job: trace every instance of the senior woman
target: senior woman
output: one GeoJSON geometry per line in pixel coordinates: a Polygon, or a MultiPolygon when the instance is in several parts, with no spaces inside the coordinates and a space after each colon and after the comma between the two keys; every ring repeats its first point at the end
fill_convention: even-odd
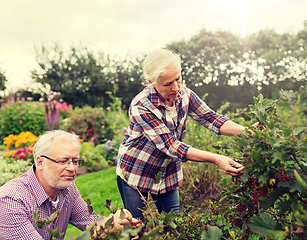
{"type": "Polygon", "coordinates": [[[218,165],[222,171],[233,176],[238,176],[245,167],[228,157],[193,148],[183,142],[186,130],[187,117],[190,116],[200,124],[217,134],[230,135],[237,135],[246,128],[235,123],[226,117],[218,114],[212,110],[192,91],[182,84],[180,57],[171,51],[164,49],[157,49],[147,55],[143,63],[143,70],[149,85],[132,100],[129,110],[129,126],[119,150],[117,169],[117,183],[125,208],[131,212],[134,218],[144,219],[142,212],[144,205],[140,193],[145,197],[150,193],[159,211],[180,213],[180,202],[178,186],[183,180],[182,163],[188,160],[200,162],[210,162],[218,165]]]}

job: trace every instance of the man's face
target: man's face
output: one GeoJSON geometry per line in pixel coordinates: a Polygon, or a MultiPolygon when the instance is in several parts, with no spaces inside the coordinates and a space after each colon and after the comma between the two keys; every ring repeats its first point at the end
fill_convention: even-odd
{"type": "MultiPolygon", "coordinates": [[[[45,158],[44,163],[44,167],[42,176],[47,183],[51,188],[58,189],[64,189],[70,186],[75,178],[77,173],[78,166],[76,166],[71,162],[67,165],[60,165],[45,158]]],[[[77,159],[79,158],[79,151],[78,147],[71,143],[62,141],[60,142],[54,142],[54,154],[47,156],[57,161],[77,159]]]]}
{"type": "Polygon", "coordinates": [[[164,104],[172,103],[174,99],[176,99],[177,96],[180,90],[181,84],[182,83],[181,70],[180,66],[176,64],[171,64],[168,68],[165,74],[159,77],[158,81],[157,82],[154,86],[159,95],[160,98],[164,104]]]}

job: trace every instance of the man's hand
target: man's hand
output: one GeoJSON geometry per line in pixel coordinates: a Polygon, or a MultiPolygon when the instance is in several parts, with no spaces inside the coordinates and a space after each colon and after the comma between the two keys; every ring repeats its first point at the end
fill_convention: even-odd
{"type": "Polygon", "coordinates": [[[110,218],[114,218],[112,220],[112,228],[111,232],[115,232],[120,229],[124,229],[127,223],[132,221],[132,216],[130,212],[128,210],[124,209],[123,210],[125,214],[125,215],[122,220],[121,215],[121,210],[117,210],[115,214],[110,214],[107,219],[107,220],[102,223],[103,228],[105,228],[105,224],[110,218]]]}

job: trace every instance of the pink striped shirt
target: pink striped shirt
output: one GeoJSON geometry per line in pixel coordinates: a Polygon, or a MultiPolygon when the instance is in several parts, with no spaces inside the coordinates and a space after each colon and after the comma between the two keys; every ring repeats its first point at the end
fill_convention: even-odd
{"type": "Polygon", "coordinates": [[[34,166],[32,166],[30,170],[21,176],[10,181],[0,187],[0,240],[8,239],[15,240],[34,240],[51,239],[51,236],[43,230],[38,229],[34,221],[33,212],[38,212],[40,209],[39,219],[45,219],[61,208],[61,212],[56,220],[51,225],[50,229],[60,228],[60,233],[65,232],[69,223],[84,231],[87,225],[91,224],[98,216],[95,212],[92,216],[88,213],[87,205],[81,197],[79,191],[74,183],[69,187],[60,191],[58,195],[59,201],[56,208],[53,204],[36,177],[34,171],[34,166]]]}

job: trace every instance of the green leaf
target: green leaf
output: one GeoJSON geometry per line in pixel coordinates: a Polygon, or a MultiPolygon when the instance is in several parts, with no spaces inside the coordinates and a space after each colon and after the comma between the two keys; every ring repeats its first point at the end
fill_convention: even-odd
{"type": "Polygon", "coordinates": [[[162,174],[160,171],[159,173],[155,175],[155,183],[159,183],[161,179],[162,175],[162,174]]]}
{"type": "Polygon", "coordinates": [[[93,205],[92,207],[90,199],[88,199],[86,200],[87,204],[88,211],[92,216],[93,210],[93,205]]]}
{"type": "Polygon", "coordinates": [[[220,240],[222,236],[222,231],[218,227],[214,226],[207,225],[208,229],[208,233],[207,234],[204,230],[204,232],[202,232],[201,239],[208,240],[220,240]]]}
{"type": "Polygon", "coordinates": [[[304,132],[306,128],[304,127],[298,127],[293,130],[293,134],[296,136],[304,132]]]}
{"type": "Polygon", "coordinates": [[[294,170],[294,173],[296,181],[306,190],[307,190],[307,184],[306,183],[297,172],[298,171],[294,170]]]}
{"type": "Polygon", "coordinates": [[[269,236],[274,236],[275,239],[284,239],[284,238],[286,235],[281,231],[279,231],[279,226],[268,214],[264,213],[261,213],[259,217],[257,216],[252,217],[251,220],[253,223],[246,224],[251,228],[252,231],[256,232],[260,235],[264,236],[271,235],[269,236]],[[275,237],[278,236],[278,238],[275,237]]]}
{"type": "Polygon", "coordinates": [[[262,207],[264,211],[270,208],[275,202],[279,197],[280,196],[284,194],[284,193],[280,191],[277,189],[275,189],[270,195],[270,197],[265,200],[261,205],[261,207],[262,207]]]}
{"type": "Polygon", "coordinates": [[[123,220],[125,216],[125,211],[124,213],[123,208],[121,208],[120,215],[121,220],[123,220]]]}
{"type": "Polygon", "coordinates": [[[65,234],[63,233],[59,234],[60,230],[59,226],[58,228],[56,228],[52,230],[47,230],[50,235],[56,238],[60,238],[65,234]]]}
{"type": "Polygon", "coordinates": [[[105,224],[105,229],[107,229],[111,227],[112,227],[112,218],[111,218],[107,220],[105,224]]]}
{"type": "Polygon", "coordinates": [[[260,184],[261,183],[265,183],[268,179],[268,176],[266,175],[261,175],[259,179],[260,184]]]}
{"type": "Polygon", "coordinates": [[[110,212],[114,214],[115,214],[118,209],[118,201],[116,200],[114,204],[109,207],[110,212]]]}
{"type": "Polygon", "coordinates": [[[173,222],[172,221],[169,225],[170,228],[172,229],[176,229],[177,227],[177,225],[173,222]]]}
{"type": "Polygon", "coordinates": [[[288,210],[289,210],[293,201],[293,198],[291,201],[290,199],[287,201],[281,201],[276,204],[277,205],[277,209],[281,210],[280,211],[280,214],[282,214],[286,212],[288,210]]]}

